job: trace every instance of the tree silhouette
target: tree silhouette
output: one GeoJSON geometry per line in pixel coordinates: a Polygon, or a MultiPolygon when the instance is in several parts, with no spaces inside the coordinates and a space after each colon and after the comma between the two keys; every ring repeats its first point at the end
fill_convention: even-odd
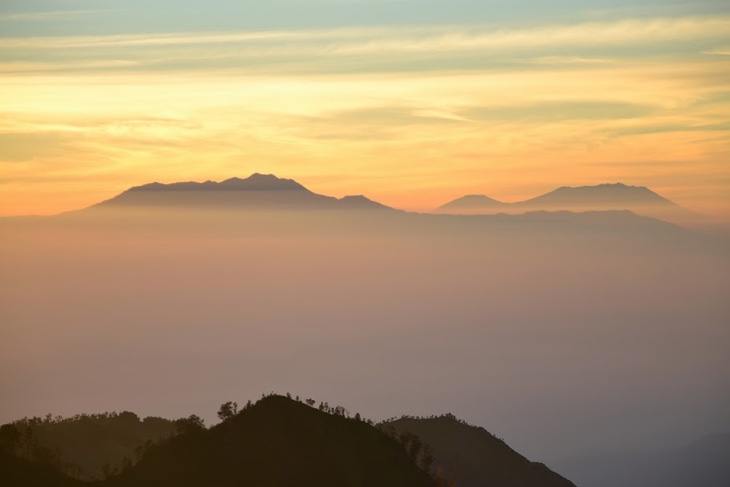
{"type": "Polygon", "coordinates": [[[14,454],[17,448],[19,447],[21,438],[21,432],[14,424],[5,424],[0,427],[0,450],[9,453],[14,454]]]}
{"type": "Polygon", "coordinates": [[[222,404],[217,414],[219,419],[222,421],[229,419],[234,416],[238,413],[238,406],[237,402],[228,401],[228,402],[222,404]]]}
{"type": "Polygon", "coordinates": [[[423,444],[421,456],[420,461],[420,466],[424,471],[429,472],[434,462],[434,457],[432,448],[427,444],[423,444]]]}
{"type": "Polygon", "coordinates": [[[205,430],[204,422],[202,418],[194,414],[186,418],[181,418],[175,421],[175,424],[178,434],[190,434],[195,433],[199,431],[205,430]]]}

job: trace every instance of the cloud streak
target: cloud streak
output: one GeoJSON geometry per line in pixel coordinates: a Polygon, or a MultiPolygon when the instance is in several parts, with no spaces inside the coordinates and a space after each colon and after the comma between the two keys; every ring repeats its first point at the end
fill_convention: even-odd
{"type": "Polygon", "coordinates": [[[481,49],[518,49],[581,44],[598,45],[623,45],[647,42],[681,41],[691,39],[726,38],[730,27],[730,17],[706,17],[631,19],[615,21],[543,26],[529,29],[503,29],[495,30],[485,26],[467,25],[417,27],[405,26],[331,29],[327,30],[310,30],[219,33],[183,33],[138,35],[37,37],[25,38],[0,38],[0,49],[31,49],[36,48],[57,49],[101,47],[142,47],[233,44],[268,44],[310,42],[319,43],[317,47],[328,53],[423,52],[481,49]]]}
{"type": "Polygon", "coordinates": [[[0,15],[0,22],[53,21],[75,19],[103,11],[99,10],[66,10],[64,11],[52,11],[30,12],[24,12],[0,15]]]}

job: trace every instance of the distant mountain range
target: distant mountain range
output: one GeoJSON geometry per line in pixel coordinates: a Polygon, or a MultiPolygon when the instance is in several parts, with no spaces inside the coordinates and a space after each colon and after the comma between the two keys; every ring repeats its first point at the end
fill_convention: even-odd
{"type": "MultiPolygon", "coordinates": [[[[149,209],[169,209],[278,210],[307,211],[312,210],[374,210],[395,212],[399,211],[360,195],[337,198],[314,193],[296,181],[275,176],[255,173],[247,178],[231,178],[223,181],[183,182],[164,184],[156,182],[131,188],[115,197],[92,206],[91,210],[144,208],[149,209]]],[[[436,214],[468,215],[483,214],[519,214],[538,211],[569,211],[574,212],[627,210],[642,215],[662,219],[681,224],[691,216],[690,212],[647,188],[616,183],[577,187],[560,187],[548,193],[523,201],[511,203],[502,202],[484,195],[468,195],[444,204],[435,210],[436,214]]]]}
{"type": "Polygon", "coordinates": [[[690,212],[666,198],[643,186],[631,186],[619,183],[572,187],[565,186],[527,200],[510,203],[499,201],[484,195],[469,195],[458,198],[437,208],[435,213],[454,214],[484,214],[507,213],[523,213],[527,211],[594,211],[627,210],[640,214],[674,221],[686,219],[690,216],[690,212]]]}
{"type": "Polygon", "coordinates": [[[511,203],[502,202],[484,195],[467,195],[447,203],[437,208],[436,212],[453,212],[463,210],[469,211],[513,208],[520,209],[528,208],[533,209],[607,209],[618,210],[644,206],[678,207],[675,203],[642,186],[630,186],[619,183],[590,186],[572,187],[561,187],[542,195],[527,200],[511,203]]]}
{"type": "Polygon", "coordinates": [[[196,415],[166,423],[158,418],[141,421],[133,414],[83,416],[67,420],[29,420],[19,423],[14,437],[8,425],[3,425],[0,437],[0,483],[3,487],[58,486],[136,487],[173,485],[182,487],[227,486],[292,487],[296,486],[349,487],[445,487],[455,480],[458,487],[576,487],[541,464],[530,462],[484,430],[467,425],[450,415],[428,419],[406,418],[376,425],[356,415],[352,417],[345,409],[309,400],[305,402],[282,396],[270,395],[253,404],[249,403],[238,413],[231,403],[222,422],[208,429],[196,415]],[[90,484],[64,474],[81,470],[73,468],[63,453],[75,449],[73,460],[96,466],[107,461],[101,479],[90,484]],[[178,432],[145,444],[144,439],[174,425],[178,432]],[[132,435],[119,426],[132,425],[138,432],[132,435]],[[148,421],[156,423],[154,428],[141,429],[148,421]],[[59,426],[64,434],[51,435],[59,426]]]}
{"type": "Polygon", "coordinates": [[[343,209],[352,210],[392,210],[390,208],[360,195],[337,198],[322,195],[312,192],[294,180],[279,178],[273,175],[265,175],[256,173],[244,179],[234,177],[220,182],[209,181],[201,182],[184,182],[165,184],[156,182],[132,188],[113,198],[93,206],[92,208],[131,208],[135,207],[180,208],[223,208],[232,209],[239,208],[273,210],[278,209],[301,210],[343,209]]]}
{"type": "Polygon", "coordinates": [[[453,236],[482,234],[486,236],[573,235],[639,238],[684,241],[691,233],[673,223],[677,222],[649,212],[623,208],[637,202],[654,203],[681,213],[680,207],[649,190],[619,184],[580,188],[560,188],[550,193],[520,203],[506,204],[484,196],[468,196],[445,205],[433,213],[417,213],[394,209],[361,195],[338,198],[314,193],[294,180],[256,173],[246,178],[231,178],[223,181],[187,182],[164,184],[157,182],[133,187],[110,199],[84,209],[66,213],[56,220],[59,224],[91,225],[98,230],[157,228],[186,233],[217,232],[253,235],[322,235],[327,234],[453,236]]]}

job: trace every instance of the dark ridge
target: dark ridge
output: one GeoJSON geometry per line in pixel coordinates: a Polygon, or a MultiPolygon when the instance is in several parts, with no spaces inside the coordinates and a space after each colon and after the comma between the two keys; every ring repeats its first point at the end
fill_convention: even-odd
{"type": "Polygon", "coordinates": [[[131,412],[75,416],[71,418],[52,417],[27,419],[0,426],[0,485],[11,487],[43,485],[112,487],[174,485],[183,487],[256,485],[264,487],[297,486],[376,486],[430,487],[449,485],[453,479],[459,487],[488,485],[498,487],[524,486],[569,487],[573,485],[541,464],[530,462],[482,428],[471,426],[449,415],[426,419],[406,417],[376,425],[356,414],[352,418],[346,409],[322,402],[317,409],[313,399],[302,400],[271,394],[254,404],[249,401],[239,413],[237,403],[224,403],[217,414],[222,422],[208,429],[197,415],[172,421],[147,417],[144,422],[131,412]],[[89,464],[103,464],[101,471],[85,476],[79,466],[89,464]],[[158,438],[150,439],[150,432],[139,435],[140,423],[149,423],[158,438]],[[73,455],[80,442],[82,451],[81,457],[73,455]],[[93,483],[80,482],[78,477],[93,483]]]}
{"type": "Polygon", "coordinates": [[[125,456],[129,459],[134,458],[136,448],[148,441],[155,441],[169,436],[176,431],[173,421],[155,417],[140,418],[132,412],[120,412],[122,413],[82,414],[67,418],[59,417],[27,418],[11,423],[20,431],[32,431],[32,437],[38,445],[52,452],[62,452],[62,462],[69,467],[65,470],[73,476],[82,479],[101,478],[105,464],[110,469],[122,469],[125,456]]]}
{"type": "Polygon", "coordinates": [[[512,449],[502,440],[496,437],[483,428],[469,425],[456,419],[453,415],[448,414],[439,417],[421,418],[405,417],[382,424],[387,428],[391,427],[401,434],[407,432],[415,435],[432,448],[434,457],[434,468],[443,472],[446,478],[453,478],[457,487],[576,487],[573,483],[547,468],[544,464],[530,461],[512,449]]]}
{"type": "Polygon", "coordinates": [[[330,414],[283,396],[269,396],[210,429],[194,428],[147,450],[139,462],[117,476],[107,479],[102,486],[137,487],[172,485],[183,487],[197,487],[208,485],[219,487],[249,486],[268,487],[298,486],[339,487],[434,487],[434,480],[415,464],[395,440],[363,421],[330,414]]]}

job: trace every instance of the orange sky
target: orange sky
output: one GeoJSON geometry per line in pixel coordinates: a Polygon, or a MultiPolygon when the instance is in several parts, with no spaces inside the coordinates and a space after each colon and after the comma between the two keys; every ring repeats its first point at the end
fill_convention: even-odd
{"type": "Polygon", "coordinates": [[[296,179],[315,192],[331,195],[361,194],[398,208],[427,211],[461,195],[479,193],[509,202],[531,197],[559,186],[620,182],[648,187],[690,209],[730,219],[730,34],[730,18],[716,15],[551,24],[505,29],[474,25],[353,28],[259,32],[205,32],[152,35],[0,37],[0,215],[49,214],[81,208],[116,195],[131,186],[153,181],[218,180],[260,172],[296,179]]]}

